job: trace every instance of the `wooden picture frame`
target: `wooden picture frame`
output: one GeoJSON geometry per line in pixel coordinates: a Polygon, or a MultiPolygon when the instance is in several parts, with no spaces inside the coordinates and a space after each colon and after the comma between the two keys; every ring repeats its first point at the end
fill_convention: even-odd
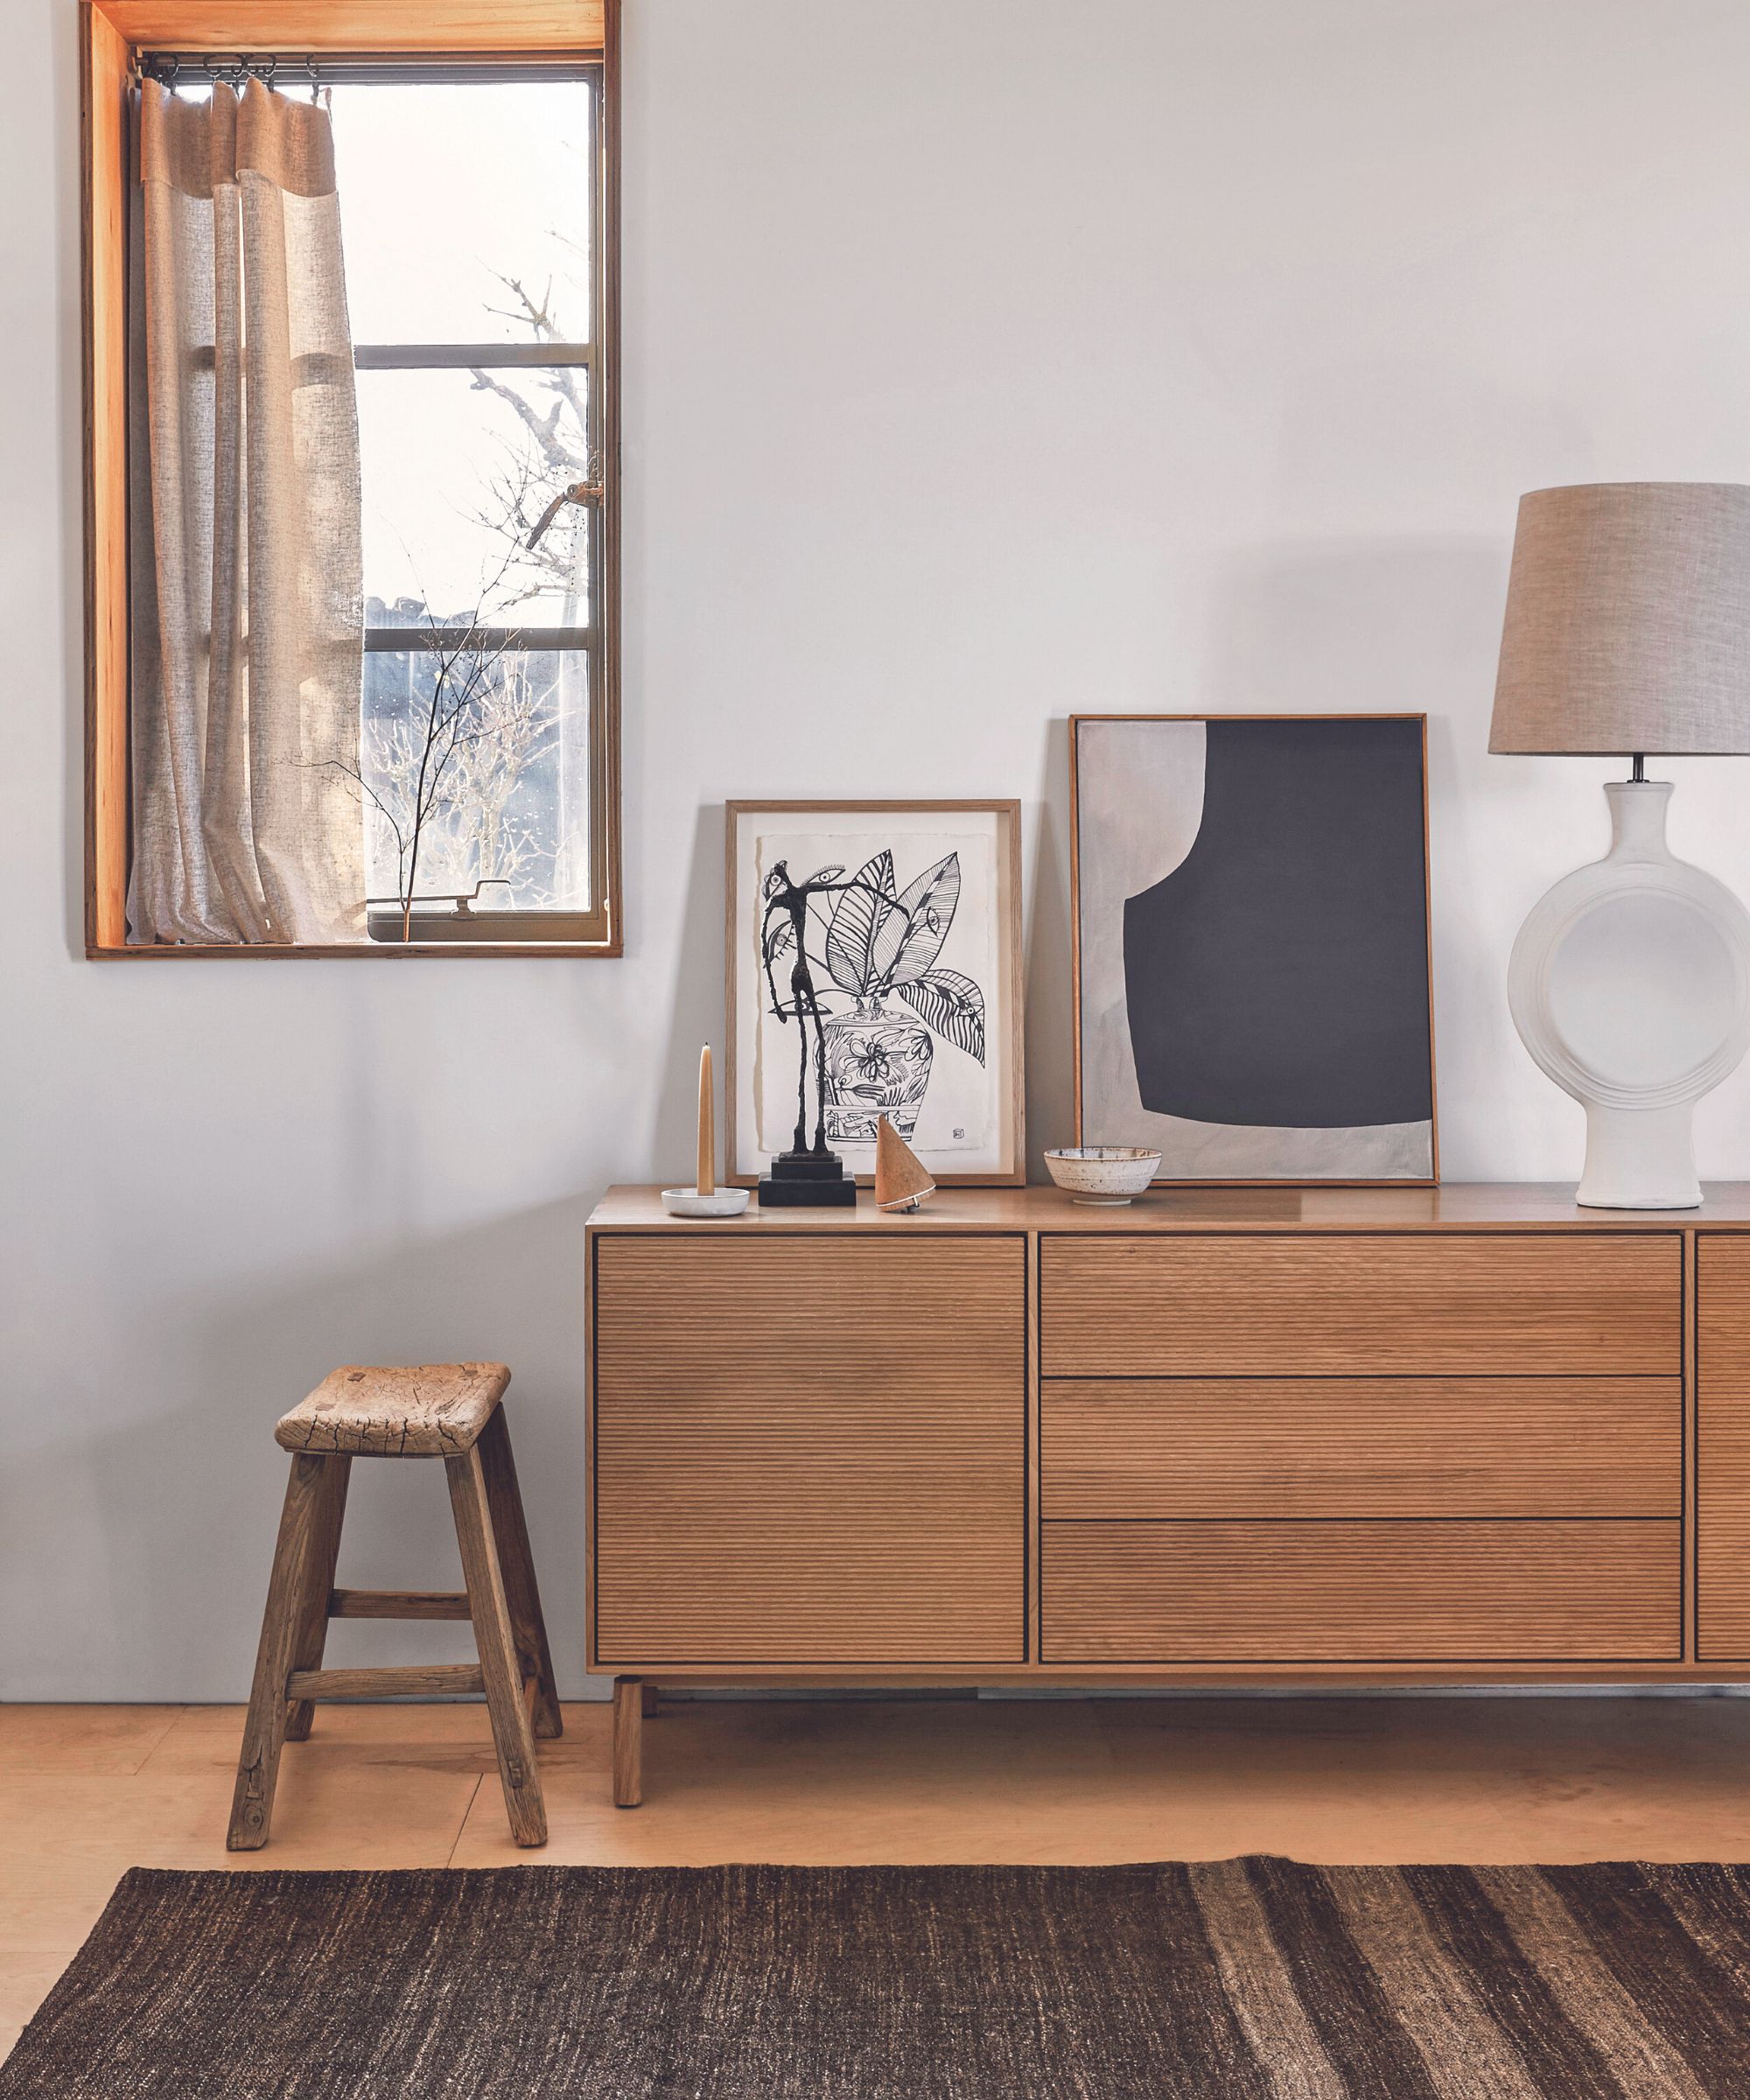
{"type": "Polygon", "coordinates": [[[81,122],[85,578],[84,953],[88,960],[401,958],[503,956],[614,959],[624,954],[620,700],[620,25],[619,0],[77,0],[81,122]],[[601,246],[602,648],[592,771],[601,819],[596,856],[598,897],[584,938],[311,943],[130,943],[125,904],[131,846],[129,521],[129,199],[134,175],[133,118],[137,66],[150,52],[214,51],[242,54],[292,51],[320,58],[396,55],[410,59],[592,60],[601,68],[598,237],[601,246]]]}
{"type": "MultiPolygon", "coordinates": [[[[1144,1144],[1164,1152],[1156,1186],[1423,1186],[1438,1184],[1439,1164],[1434,1033],[1426,717],[1407,712],[1344,715],[1238,714],[1088,715],[1070,717],[1071,888],[1074,1124],[1077,1144],[1144,1144]],[[1092,907],[1086,796],[1090,770],[1084,731],[1115,724],[1144,735],[1152,728],[1229,725],[1267,738],[1270,725],[1332,729],[1334,747],[1349,724],[1348,743],[1396,745],[1396,875],[1412,872],[1420,883],[1419,906],[1405,887],[1379,892],[1401,944],[1419,943],[1421,986],[1404,977],[1390,1004],[1397,1026],[1390,1041],[1402,1050],[1411,1026],[1425,1032],[1425,1117],[1347,1124],[1194,1118],[1144,1106],[1127,999],[1123,1027],[1130,1046],[1114,1051],[1112,930],[1109,905],[1097,970],[1089,962],[1086,915],[1092,907]],[[1186,1172],[1187,1152],[1269,1154],[1272,1136],[1287,1171],[1186,1172]],[[1412,794],[1405,783],[1405,755],[1411,751],[1419,776],[1412,794]],[[1369,739],[1368,725],[1398,724],[1398,733],[1369,739]],[[1415,1171],[1367,1171],[1386,1158],[1415,1171]],[[1128,1059],[1128,1096],[1122,1094],[1120,1071],[1128,1059]],[[1353,1142],[1362,1130],[1377,1133],[1370,1143],[1353,1142]],[[1344,1166],[1345,1140],[1354,1166],[1344,1166]]],[[[1144,893],[1153,895],[1190,859],[1191,844],[1202,835],[1204,782],[1199,781],[1194,822],[1182,812],[1152,829],[1159,870],[1144,893]]],[[[1287,807],[1318,809],[1316,767],[1299,784],[1305,794],[1284,798],[1287,807]]],[[[1126,783],[1150,785],[1150,767],[1138,765],[1139,746],[1127,752],[1126,783]]],[[[1128,970],[1131,926],[1128,907],[1144,899],[1128,895],[1121,939],[1128,970]]],[[[1224,757],[1222,780],[1233,778],[1235,760],[1224,757]]],[[[1240,738],[1224,736],[1218,748],[1228,752],[1240,738]]],[[[1406,1078],[1393,1090],[1419,1092],[1406,1078]]],[[[1187,1014],[1196,1006],[1194,992],[1183,1001],[1187,1014]]],[[[1223,788],[1222,809],[1236,807],[1223,788]]]]}
{"type": "MultiPolygon", "coordinates": [[[[938,1186],[1021,1186],[1026,1180],[1020,828],[1019,801],[738,800],[725,804],[725,1018],[724,1077],[725,1179],[738,1186],[754,1186],[773,1152],[759,1144],[757,1026],[767,1011],[755,915],[760,840],[774,832],[797,838],[844,837],[848,866],[857,846],[886,830],[896,848],[913,843],[893,879],[902,892],[944,857],[928,852],[931,840],[989,839],[988,897],[970,884],[962,938],[975,936],[995,978],[983,1005],[985,1138],[964,1148],[970,1165],[955,1166],[956,1145],[929,1144],[930,1124],[924,1120],[909,1137],[938,1186]]],[[[836,1141],[828,1136],[864,1186],[872,1180],[872,1144],[836,1141]]],[[[941,1051],[945,1065],[965,1055],[950,1038],[941,1051]]],[[[890,1019],[917,1015],[902,1003],[890,1019]]],[[[956,869],[955,909],[962,899],[956,869]]],[[[920,1091],[928,1104],[928,1079],[920,1091]]],[[[943,945],[955,940],[951,923],[943,945]]],[[[853,1012],[830,1017],[849,1022],[853,1012]]]]}

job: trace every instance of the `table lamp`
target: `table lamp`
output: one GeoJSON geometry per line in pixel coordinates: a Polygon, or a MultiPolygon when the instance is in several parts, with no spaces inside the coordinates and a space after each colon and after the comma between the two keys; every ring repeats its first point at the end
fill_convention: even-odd
{"type": "Polygon", "coordinates": [[[1508,985],[1513,1021],[1535,1062],[1586,1110],[1586,1149],[1579,1204],[1630,1210],[1694,1208],[1701,1200],[1692,1144],[1693,1104],[1734,1070],[1750,1041],[1750,914],[1723,884],[1671,854],[1664,833],[1671,783],[1645,778],[1645,756],[1750,753],[1750,486],[1694,483],[1607,483],[1536,490],[1520,500],[1489,746],[1492,753],[1620,755],[1631,760],[1630,778],[1605,785],[1612,826],[1609,853],[1559,881],[1531,911],[1512,949],[1508,985]]]}

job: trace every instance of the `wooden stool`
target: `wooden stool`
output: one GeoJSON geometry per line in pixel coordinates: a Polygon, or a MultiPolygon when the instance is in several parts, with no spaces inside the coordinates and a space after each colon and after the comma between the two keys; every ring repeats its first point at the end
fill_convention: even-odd
{"type": "Polygon", "coordinates": [[[341,1367],[277,1423],[276,1440],[294,1454],[277,1540],[228,1836],[229,1850],[258,1850],[268,1839],[281,1744],[308,1738],[315,1700],[407,1694],[486,1693],[512,1833],[520,1846],[543,1844],[548,1829],[532,1738],[560,1736],[561,1717],[508,1429],[499,1403],[511,1375],[502,1364],[470,1363],[400,1368],[341,1367]],[[463,1592],[349,1591],[332,1587],[353,1457],[444,1458],[466,1586],[463,1592]],[[328,1620],[334,1618],[472,1620],[479,1664],[346,1670],[321,1668],[328,1620]]]}

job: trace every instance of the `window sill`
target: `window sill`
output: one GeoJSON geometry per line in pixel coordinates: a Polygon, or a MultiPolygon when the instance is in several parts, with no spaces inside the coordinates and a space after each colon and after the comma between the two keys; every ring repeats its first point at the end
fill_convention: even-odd
{"type": "Polygon", "coordinates": [[[390,959],[413,957],[533,957],[618,959],[624,956],[623,941],[616,936],[597,942],[415,942],[407,943],[361,942],[331,945],[242,944],[228,945],[85,945],[87,960],[221,959],[390,959]]]}

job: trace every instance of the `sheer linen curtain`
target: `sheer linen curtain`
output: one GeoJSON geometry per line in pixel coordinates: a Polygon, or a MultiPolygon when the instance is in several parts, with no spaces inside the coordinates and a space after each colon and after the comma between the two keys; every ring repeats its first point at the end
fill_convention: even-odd
{"type": "Polygon", "coordinates": [[[331,122],[324,108],[284,98],[251,79],[241,95],[220,83],[206,102],[180,101],[155,81],[143,84],[135,260],[136,349],[134,416],[133,857],[129,903],[130,939],[139,943],[325,943],[363,938],[364,817],[354,772],[359,767],[362,627],[359,435],[331,122]]]}

